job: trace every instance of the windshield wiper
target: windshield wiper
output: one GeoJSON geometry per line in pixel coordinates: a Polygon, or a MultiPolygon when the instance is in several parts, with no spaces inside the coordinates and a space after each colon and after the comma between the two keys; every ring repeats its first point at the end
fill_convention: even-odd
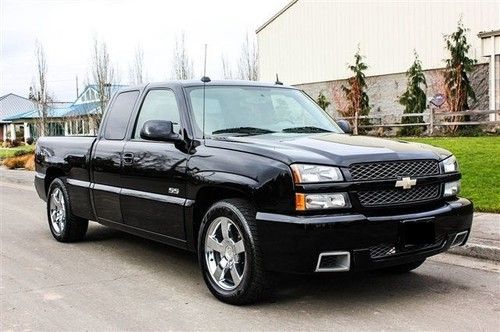
{"type": "Polygon", "coordinates": [[[286,128],[282,130],[282,132],[287,133],[314,133],[331,132],[331,131],[326,129],[312,126],[303,126],[301,127],[296,127],[286,128]]]}
{"type": "Polygon", "coordinates": [[[265,134],[274,133],[274,131],[266,129],[253,127],[236,127],[232,128],[229,128],[217,130],[212,132],[212,134],[234,133],[238,133],[251,135],[258,134],[265,134]]]}

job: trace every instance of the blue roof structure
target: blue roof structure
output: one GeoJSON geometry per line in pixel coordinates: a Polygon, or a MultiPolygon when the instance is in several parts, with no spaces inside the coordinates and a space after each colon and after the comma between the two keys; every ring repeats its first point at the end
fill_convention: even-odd
{"type": "MultiPolygon", "coordinates": [[[[76,100],[68,106],[61,107],[49,106],[47,113],[47,118],[55,118],[76,117],[95,114],[99,112],[100,104],[98,101],[92,100],[82,101],[82,96],[89,90],[97,91],[97,85],[88,85],[76,100]]],[[[1,112],[5,114],[0,120],[8,122],[23,120],[27,120],[40,118],[36,103],[26,99],[29,103],[23,108],[16,107],[17,111],[1,112]]],[[[112,85],[110,88],[110,94],[112,94],[126,85],[112,85]]],[[[9,95],[0,97],[1,100],[9,95]]]]}
{"type": "MultiPolygon", "coordinates": [[[[76,115],[70,115],[72,112],[73,105],[67,108],[53,108],[49,107],[47,111],[47,118],[58,118],[72,116],[78,116],[76,115]]],[[[39,118],[39,111],[36,109],[30,111],[18,114],[8,117],[4,118],[5,121],[26,120],[32,119],[39,118]]],[[[85,105],[77,105],[80,106],[87,106],[85,105]]],[[[80,114],[83,115],[84,113],[80,114]]]]}
{"type": "Polygon", "coordinates": [[[25,113],[35,108],[36,104],[32,101],[24,97],[11,93],[0,97],[0,122],[7,121],[6,119],[15,115],[25,113]]]}

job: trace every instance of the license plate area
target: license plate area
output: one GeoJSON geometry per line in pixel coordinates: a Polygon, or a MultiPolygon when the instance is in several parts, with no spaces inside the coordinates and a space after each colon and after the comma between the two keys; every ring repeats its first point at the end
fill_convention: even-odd
{"type": "Polygon", "coordinates": [[[427,218],[423,219],[405,220],[400,223],[400,232],[401,236],[400,241],[401,246],[405,248],[416,246],[419,246],[433,244],[435,243],[435,227],[434,218],[427,218]]]}

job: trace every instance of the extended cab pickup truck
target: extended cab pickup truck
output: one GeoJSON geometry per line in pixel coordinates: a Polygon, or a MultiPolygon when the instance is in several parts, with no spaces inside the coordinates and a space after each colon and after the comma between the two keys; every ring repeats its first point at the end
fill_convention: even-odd
{"type": "Polygon", "coordinates": [[[257,301],[264,293],[271,272],[312,273],[382,269],[398,272],[414,270],[428,257],[465,243],[471,229],[473,208],[471,201],[458,197],[461,177],[455,157],[448,151],[421,144],[350,135],[348,123],[334,120],[303,92],[293,87],[242,81],[204,81],[169,82],[124,88],[113,96],[104,115],[97,137],[42,137],[37,141],[35,186],[40,197],[47,202],[48,225],[55,239],[64,243],[84,239],[89,220],[156,241],[197,252],[204,280],[214,296],[227,303],[242,304],[257,301]]]}

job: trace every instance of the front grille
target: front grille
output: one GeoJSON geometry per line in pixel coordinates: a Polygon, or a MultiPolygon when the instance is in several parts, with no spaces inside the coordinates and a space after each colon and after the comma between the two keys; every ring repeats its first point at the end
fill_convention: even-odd
{"type": "Polygon", "coordinates": [[[351,165],[349,169],[353,181],[391,179],[397,179],[404,176],[415,177],[440,174],[438,161],[432,160],[416,160],[414,161],[394,161],[388,162],[366,163],[351,165]]]}
{"type": "Polygon", "coordinates": [[[446,236],[445,234],[440,234],[442,235],[437,236],[434,243],[416,246],[413,246],[405,248],[399,247],[394,244],[380,244],[369,248],[371,258],[374,259],[382,258],[399,254],[411,253],[412,252],[429,249],[436,247],[442,246],[445,240],[446,236]]]}
{"type": "Polygon", "coordinates": [[[382,190],[358,192],[358,197],[361,205],[368,207],[415,203],[435,199],[439,197],[440,189],[440,185],[432,185],[430,186],[425,186],[417,187],[407,190],[400,189],[382,190]]]}

